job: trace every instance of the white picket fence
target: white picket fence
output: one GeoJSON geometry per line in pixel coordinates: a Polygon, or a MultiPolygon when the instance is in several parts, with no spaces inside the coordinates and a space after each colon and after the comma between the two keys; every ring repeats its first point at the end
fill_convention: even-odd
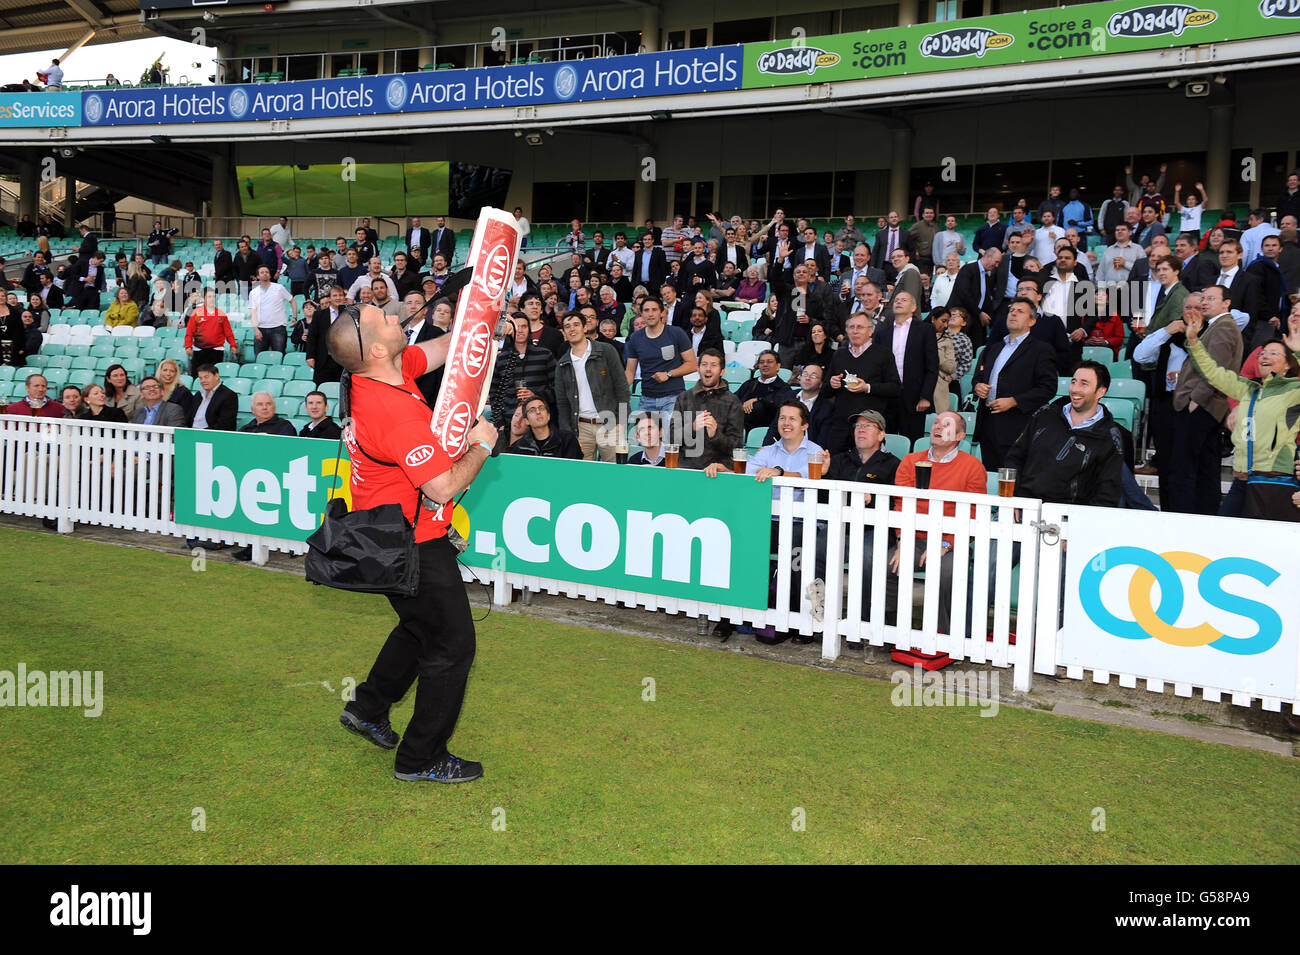
{"type": "MultiPolygon", "coordinates": [[[[491,585],[495,603],[508,604],[514,588],[700,618],[774,627],[820,638],[823,658],[839,658],[845,641],[946,653],[955,660],[1012,669],[1015,689],[1030,691],[1033,674],[1058,675],[1064,548],[1074,510],[1027,499],[778,477],[770,515],[775,529],[773,592],[769,607],[742,607],[535,577],[500,569],[462,568],[463,578],[491,585]],[[951,610],[949,627],[939,627],[943,536],[952,539],[951,610]],[[887,606],[888,556],[896,534],[901,571],[894,606],[887,606]],[[926,553],[926,571],[911,572],[919,547],[926,553]],[[823,599],[816,601],[812,581],[823,581],[823,599]],[[1013,564],[1013,550],[1019,546],[1018,575],[1013,564]]],[[[253,547],[253,562],[264,563],[270,550],[301,555],[303,542],[178,525],[172,519],[173,430],[165,428],[0,416],[0,512],[56,521],[63,534],[85,524],[253,547]]],[[[1190,697],[1198,686],[1206,700],[1249,705],[1258,697],[1265,709],[1276,710],[1291,697],[1258,696],[1235,687],[1161,679],[1161,674],[1091,671],[1092,682],[1135,687],[1140,678],[1155,693],[1172,681],[1176,695],[1190,697]]],[[[1086,679],[1083,668],[1068,667],[1067,678],[1086,679]]],[[[1300,658],[1288,665],[1300,673],[1300,658]]]]}

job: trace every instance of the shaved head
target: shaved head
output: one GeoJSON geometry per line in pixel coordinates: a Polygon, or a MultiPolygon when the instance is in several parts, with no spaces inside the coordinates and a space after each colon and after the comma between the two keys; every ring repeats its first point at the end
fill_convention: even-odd
{"type": "Polygon", "coordinates": [[[387,317],[382,309],[373,305],[363,305],[359,307],[360,322],[359,331],[348,312],[342,313],[330,328],[328,343],[329,352],[336,362],[350,372],[356,373],[362,370],[373,356],[372,351],[376,345],[386,348],[386,359],[399,352],[406,338],[398,328],[396,337],[400,342],[389,341],[394,337],[387,334],[387,317]],[[364,342],[365,354],[361,353],[364,342]]]}

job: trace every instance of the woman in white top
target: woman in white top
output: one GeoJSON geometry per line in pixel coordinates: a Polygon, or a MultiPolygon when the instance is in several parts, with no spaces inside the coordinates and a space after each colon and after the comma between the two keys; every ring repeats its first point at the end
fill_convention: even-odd
{"type": "Polygon", "coordinates": [[[931,286],[930,302],[932,310],[946,305],[961,266],[960,257],[957,252],[949,252],[946,256],[944,262],[944,269],[936,271],[931,286]]]}
{"type": "Polygon", "coordinates": [[[1181,183],[1175,184],[1174,205],[1180,216],[1179,233],[1193,233],[1198,239],[1201,231],[1201,218],[1209,199],[1203,183],[1197,181],[1195,190],[1189,191],[1186,206],[1181,200],[1181,183]]]}

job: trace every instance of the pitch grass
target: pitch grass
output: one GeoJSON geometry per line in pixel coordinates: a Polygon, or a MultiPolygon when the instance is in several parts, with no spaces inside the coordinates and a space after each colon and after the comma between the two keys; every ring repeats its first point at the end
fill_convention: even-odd
{"type": "MultiPolygon", "coordinates": [[[[975,708],[894,708],[888,683],[496,612],[479,626],[479,650],[453,752],[485,762],[486,778],[457,788],[393,780],[392,756],[344,732],[337,722],[343,678],[362,678],[393,618],[385,601],[314,588],[296,577],[215,561],[194,573],[187,557],[0,529],[0,578],[8,582],[0,639],[0,668],[104,670],[104,712],[97,720],[70,709],[0,710],[0,863],[859,862],[1294,863],[1300,855],[1296,761],[1276,756],[1004,707],[996,718],[980,718],[975,708]],[[1105,810],[1105,832],[1093,831],[1095,806],[1105,810]],[[655,702],[643,701],[645,677],[655,679],[655,702]],[[204,811],[207,831],[193,831],[194,809],[204,811]],[[806,814],[806,831],[793,829],[796,808],[806,814]]],[[[399,731],[410,713],[410,696],[392,714],[399,731]]]]}

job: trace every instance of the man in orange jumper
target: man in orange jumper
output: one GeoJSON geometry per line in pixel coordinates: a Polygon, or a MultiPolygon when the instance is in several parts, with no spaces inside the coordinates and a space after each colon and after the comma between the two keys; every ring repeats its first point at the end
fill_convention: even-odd
{"type": "MultiPolygon", "coordinates": [[[[910,453],[903,458],[895,477],[895,486],[917,487],[918,462],[922,471],[929,470],[928,489],[983,494],[987,492],[987,475],[981,462],[972,455],[960,450],[959,445],[966,435],[965,421],[959,413],[949,411],[938,414],[931,428],[931,447],[924,451],[910,453]]],[[[953,536],[945,533],[941,546],[942,553],[937,626],[940,632],[949,633],[952,594],[953,536]]],[[[887,622],[891,624],[899,585],[899,548],[896,543],[891,550],[886,585],[887,622]]],[[[914,553],[915,569],[924,569],[927,558],[926,534],[917,533],[914,553]]],[[[944,516],[955,516],[957,504],[948,501],[944,506],[944,516]]],[[[928,500],[917,500],[917,514],[928,514],[928,500]]],[[[895,498],[894,509],[901,510],[903,501],[895,498]]]]}

